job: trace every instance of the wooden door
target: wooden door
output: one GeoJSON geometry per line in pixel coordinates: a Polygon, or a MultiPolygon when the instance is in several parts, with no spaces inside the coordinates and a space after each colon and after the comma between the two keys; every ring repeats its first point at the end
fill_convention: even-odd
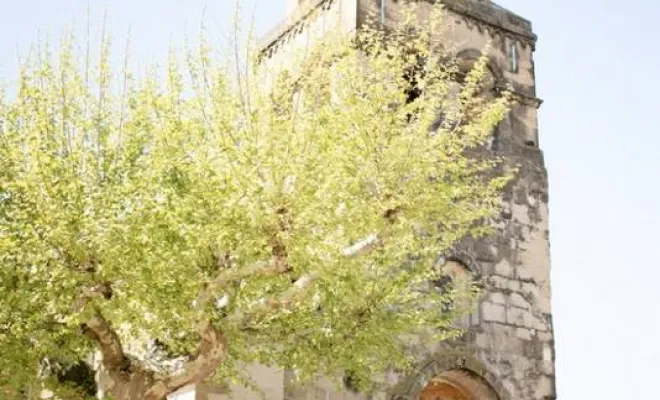
{"type": "Polygon", "coordinates": [[[465,393],[458,388],[452,385],[445,383],[431,383],[422,393],[419,400],[471,400],[465,393]]]}

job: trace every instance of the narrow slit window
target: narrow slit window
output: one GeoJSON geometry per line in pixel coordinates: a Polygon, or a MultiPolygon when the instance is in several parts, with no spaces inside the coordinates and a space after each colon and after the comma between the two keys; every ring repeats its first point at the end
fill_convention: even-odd
{"type": "Polygon", "coordinates": [[[509,46],[509,66],[510,72],[515,73],[517,73],[519,68],[519,54],[518,49],[515,42],[511,42],[509,46]]]}
{"type": "Polygon", "coordinates": [[[380,24],[383,25],[385,24],[386,14],[386,0],[380,0],[380,24]]]}

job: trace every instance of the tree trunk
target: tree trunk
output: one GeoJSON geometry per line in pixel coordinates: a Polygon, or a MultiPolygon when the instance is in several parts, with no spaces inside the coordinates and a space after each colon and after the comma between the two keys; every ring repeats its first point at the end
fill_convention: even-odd
{"type": "MultiPolygon", "coordinates": [[[[153,386],[154,382],[151,375],[142,371],[137,371],[135,372],[120,372],[119,375],[115,374],[111,374],[113,381],[112,385],[108,388],[108,392],[112,395],[113,400],[161,400],[161,398],[147,397],[147,394],[153,386]]],[[[164,400],[165,396],[162,397],[164,400]]]]}
{"type": "Polygon", "coordinates": [[[112,382],[105,390],[112,395],[113,400],[164,400],[167,396],[183,387],[200,383],[211,377],[224,360],[226,348],[226,342],[223,334],[209,324],[205,324],[197,354],[186,366],[182,372],[162,379],[155,379],[154,374],[150,371],[142,369],[138,364],[131,362],[125,357],[123,363],[115,364],[103,363],[112,382]]]}

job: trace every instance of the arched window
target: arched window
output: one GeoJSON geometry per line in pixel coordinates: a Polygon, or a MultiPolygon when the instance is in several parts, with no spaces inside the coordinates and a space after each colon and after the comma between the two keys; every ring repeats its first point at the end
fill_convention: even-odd
{"type": "MultiPolygon", "coordinates": [[[[496,95],[495,90],[503,79],[503,74],[500,67],[494,58],[489,58],[489,61],[487,65],[487,74],[482,84],[482,90],[489,93],[483,93],[492,96],[496,95]]],[[[482,56],[482,52],[475,49],[467,49],[459,52],[456,56],[459,72],[457,77],[460,82],[474,66],[476,61],[482,56]]]]}
{"type": "MultiPolygon", "coordinates": [[[[491,100],[498,96],[500,91],[503,79],[501,71],[496,65],[493,59],[486,65],[486,73],[480,86],[479,95],[486,100],[491,100]]],[[[476,50],[469,49],[461,52],[457,55],[459,72],[457,78],[459,82],[463,81],[468,73],[473,68],[475,63],[482,54],[476,50]]],[[[486,146],[490,149],[496,151],[500,150],[500,139],[502,135],[502,126],[505,121],[501,121],[499,125],[494,128],[490,140],[486,146]]]]}
{"type": "Polygon", "coordinates": [[[468,290],[473,281],[472,279],[472,275],[468,268],[458,261],[452,260],[448,260],[440,268],[442,276],[436,283],[436,286],[441,290],[455,289],[458,290],[468,290]]]}
{"type": "Polygon", "coordinates": [[[440,278],[433,282],[435,288],[444,294],[448,294],[454,297],[443,308],[442,312],[454,312],[463,316],[456,323],[459,327],[464,328],[478,324],[479,320],[478,310],[476,306],[475,289],[475,279],[473,273],[463,264],[456,260],[447,260],[440,268],[440,278]]]}

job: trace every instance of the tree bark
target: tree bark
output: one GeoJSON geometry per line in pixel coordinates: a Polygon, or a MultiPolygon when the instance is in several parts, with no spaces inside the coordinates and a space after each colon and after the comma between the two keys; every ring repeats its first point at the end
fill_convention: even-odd
{"type": "Polygon", "coordinates": [[[87,321],[83,328],[86,335],[96,341],[102,354],[102,361],[103,367],[110,377],[112,381],[110,387],[106,388],[115,399],[120,400],[135,400],[142,399],[147,391],[153,384],[153,376],[150,372],[142,370],[125,355],[121,342],[117,334],[99,311],[97,311],[94,316],[87,321]]]}
{"type": "Polygon", "coordinates": [[[223,333],[209,323],[205,323],[200,328],[200,332],[201,340],[197,355],[186,367],[183,372],[159,381],[152,385],[152,386],[141,400],[160,400],[165,398],[169,394],[174,392],[187,385],[200,383],[212,376],[215,371],[222,363],[226,356],[226,339],[223,333]]]}
{"type": "Polygon", "coordinates": [[[153,387],[154,383],[153,375],[147,371],[135,370],[137,371],[126,371],[119,376],[115,375],[113,376],[113,382],[108,391],[111,394],[113,399],[120,400],[158,400],[165,399],[166,394],[161,397],[147,397],[149,390],[153,387]]]}
{"type": "Polygon", "coordinates": [[[198,384],[209,378],[224,361],[226,354],[226,340],[222,332],[207,322],[199,326],[200,338],[200,344],[196,356],[189,362],[181,373],[162,379],[156,379],[154,373],[143,368],[137,363],[130,360],[125,354],[119,337],[102,315],[99,311],[87,321],[84,327],[85,334],[97,342],[102,354],[102,364],[112,380],[111,386],[106,389],[115,400],[163,400],[168,395],[187,385],[198,384]]]}

